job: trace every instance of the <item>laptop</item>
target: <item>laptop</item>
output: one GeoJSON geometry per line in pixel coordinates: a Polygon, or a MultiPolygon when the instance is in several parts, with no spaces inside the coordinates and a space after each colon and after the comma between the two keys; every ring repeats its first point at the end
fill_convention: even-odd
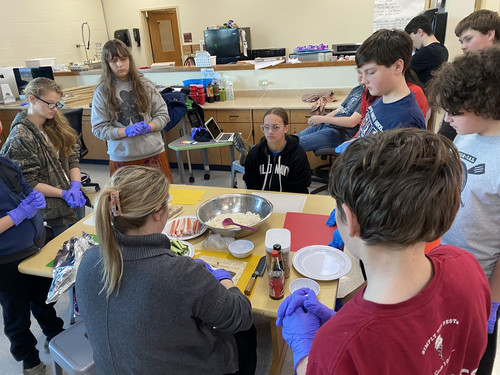
{"type": "Polygon", "coordinates": [[[208,131],[209,132],[216,143],[225,142],[233,142],[234,134],[235,133],[223,133],[216,122],[212,116],[208,121],[206,121],[204,126],[208,131]]]}

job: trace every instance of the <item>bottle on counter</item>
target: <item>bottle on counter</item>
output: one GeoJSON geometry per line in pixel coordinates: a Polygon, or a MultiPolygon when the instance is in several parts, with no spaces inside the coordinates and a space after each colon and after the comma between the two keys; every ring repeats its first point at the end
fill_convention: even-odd
{"type": "Polygon", "coordinates": [[[271,264],[271,268],[268,274],[269,292],[270,298],[275,299],[279,299],[283,298],[284,294],[284,273],[279,264],[278,251],[274,249],[271,253],[272,260],[271,264]]]}
{"type": "Polygon", "coordinates": [[[219,87],[216,83],[213,87],[214,97],[214,101],[219,101],[221,100],[220,95],[219,87]]]}
{"type": "Polygon", "coordinates": [[[214,102],[214,95],[213,86],[210,82],[209,84],[208,82],[206,90],[207,92],[207,102],[212,103],[214,102]]]}

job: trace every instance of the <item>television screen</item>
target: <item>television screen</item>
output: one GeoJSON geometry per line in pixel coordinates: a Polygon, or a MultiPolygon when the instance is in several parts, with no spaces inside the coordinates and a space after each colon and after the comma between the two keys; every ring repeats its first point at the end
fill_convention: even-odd
{"type": "Polygon", "coordinates": [[[238,29],[216,29],[212,30],[204,30],[204,35],[205,47],[208,52],[213,56],[222,57],[232,57],[239,58],[240,54],[239,33],[238,29]]]}
{"type": "Polygon", "coordinates": [[[19,92],[22,96],[24,93],[24,89],[28,83],[30,81],[35,78],[41,77],[45,77],[54,80],[54,76],[53,71],[51,66],[47,66],[43,67],[34,67],[26,68],[22,67],[18,68],[14,68],[14,74],[19,92]]]}

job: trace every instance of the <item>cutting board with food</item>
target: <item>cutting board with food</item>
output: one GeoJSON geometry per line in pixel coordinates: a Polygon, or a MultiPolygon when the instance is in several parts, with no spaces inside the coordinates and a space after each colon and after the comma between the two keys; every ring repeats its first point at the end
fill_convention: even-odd
{"type": "Polygon", "coordinates": [[[209,264],[213,268],[222,268],[227,270],[231,274],[233,281],[238,288],[243,292],[257,265],[260,257],[253,255],[243,259],[234,258],[230,253],[226,252],[200,250],[202,251],[196,250],[195,256],[193,257],[202,259],[209,264]]]}

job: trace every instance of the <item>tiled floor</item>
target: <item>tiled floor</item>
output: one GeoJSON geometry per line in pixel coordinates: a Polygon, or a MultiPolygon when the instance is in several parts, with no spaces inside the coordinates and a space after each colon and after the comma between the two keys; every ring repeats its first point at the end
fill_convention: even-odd
{"type": "MultiPolygon", "coordinates": [[[[255,316],[255,323],[258,333],[258,365],[256,375],[267,374],[269,370],[272,358],[272,354],[271,341],[269,327],[269,319],[261,316],[255,316]]],[[[4,334],[0,334],[0,375],[15,375],[22,374],[22,365],[14,360],[10,354],[9,349],[9,343],[4,334]]],[[[205,186],[219,186],[230,187],[230,172],[226,171],[212,171],[210,180],[203,180],[203,170],[194,170],[195,184],[205,186]]],[[[100,183],[102,188],[109,177],[109,170],[107,165],[103,164],[91,164],[85,163],[81,165],[82,171],[88,172],[93,181],[100,183]]],[[[343,296],[360,284],[361,277],[359,268],[355,266],[350,273],[340,280],[339,296],[343,296]]],[[[48,364],[50,363],[50,355],[43,353],[43,347],[44,337],[35,319],[32,319],[32,331],[38,340],[41,360],[48,364]]],[[[56,304],[56,309],[58,313],[65,321],[67,326],[68,318],[68,300],[67,295],[63,295],[56,304]]],[[[293,362],[290,349],[289,349],[283,366],[282,375],[293,374],[293,362]]],[[[244,184],[241,178],[241,173],[237,175],[238,186],[243,188],[244,184]]],[[[496,366],[492,375],[500,375],[500,366],[496,366]]],[[[174,181],[179,181],[178,175],[178,171],[173,169],[174,181]]],[[[319,183],[313,183],[312,188],[318,187],[319,183]]],[[[51,373],[51,367],[49,364],[47,374],[51,373]]],[[[3,333],[3,320],[0,327],[3,333]]],[[[353,265],[359,264],[353,261],[353,265]]],[[[93,190],[86,190],[92,193],[93,190]]],[[[328,194],[325,191],[321,194],[328,194]]]]}

